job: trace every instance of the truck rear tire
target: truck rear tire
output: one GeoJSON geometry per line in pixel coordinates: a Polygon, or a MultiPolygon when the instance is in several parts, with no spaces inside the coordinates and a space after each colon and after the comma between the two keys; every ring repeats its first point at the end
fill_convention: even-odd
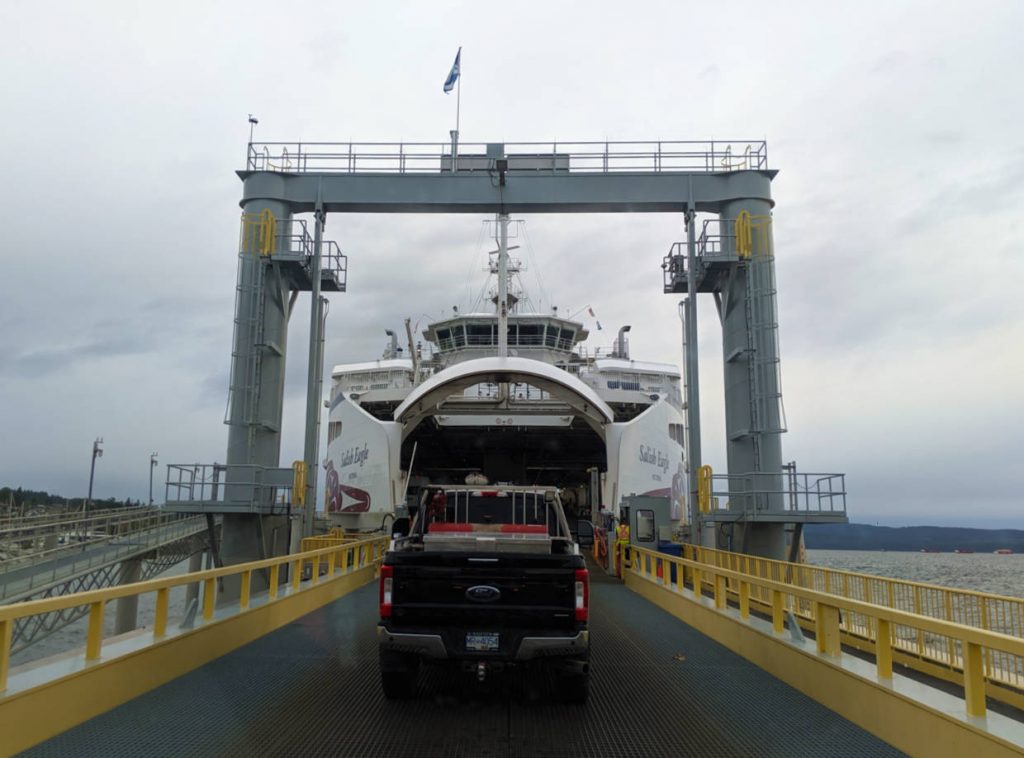
{"type": "Polygon", "coordinates": [[[417,656],[390,651],[380,650],[380,668],[382,688],[386,699],[408,699],[414,694],[418,676],[419,660],[417,656]]]}

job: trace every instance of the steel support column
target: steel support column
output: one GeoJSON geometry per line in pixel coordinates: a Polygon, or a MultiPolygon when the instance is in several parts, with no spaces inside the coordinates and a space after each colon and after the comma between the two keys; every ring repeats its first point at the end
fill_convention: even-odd
{"type": "MultiPolygon", "coordinates": [[[[137,629],[139,595],[132,595],[118,598],[116,602],[116,613],[114,634],[121,634],[137,629]]],[[[142,570],[142,558],[131,558],[121,563],[118,585],[122,585],[134,583],[141,580],[142,570]]]]}
{"type": "Polygon", "coordinates": [[[318,458],[320,419],[323,409],[321,393],[323,368],[321,348],[323,320],[323,303],[321,299],[321,264],[322,244],[325,215],[321,207],[315,213],[314,247],[310,277],[312,281],[310,320],[304,454],[304,458],[307,468],[307,482],[303,512],[301,534],[305,537],[312,536],[317,499],[318,458]]]}
{"type": "MultiPolygon", "coordinates": [[[[775,343],[750,334],[750,307],[757,307],[749,302],[748,265],[736,264],[731,269],[722,286],[722,320],[727,458],[729,474],[736,476],[758,473],[754,479],[757,488],[782,492],[781,433],[763,431],[781,427],[777,406],[769,418],[754,420],[755,389],[751,384],[751,363],[755,358],[749,347],[753,342],[762,354],[756,357],[761,361],[775,360],[775,343]]],[[[734,548],[746,553],[781,560],[786,558],[784,524],[739,522],[734,526],[734,548]]],[[[745,199],[723,203],[720,213],[722,228],[730,230],[741,212],[746,211],[753,217],[771,215],[771,202],[759,199],[745,199]]],[[[734,479],[730,481],[730,503],[735,507],[751,502],[741,497],[743,485],[734,479]]],[[[761,377],[767,384],[759,389],[765,395],[779,392],[776,375],[761,377]]],[[[782,510],[781,495],[778,502],[764,503],[774,510],[782,510]]],[[[735,238],[723,236],[723,240],[732,245],[735,238]]],[[[765,231],[770,241],[771,229],[768,225],[765,231]]]]}
{"type": "MultiPolygon", "coordinates": [[[[243,251],[239,257],[230,399],[227,422],[229,426],[227,455],[229,499],[233,473],[231,464],[251,464],[269,467],[279,467],[287,344],[290,288],[275,263],[257,250],[243,251]]],[[[288,547],[266,539],[266,535],[277,533],[285,517],[224,513],[219,558],[223,564],[240,563],[286,552],[288,547]]],[[[254,198],[243,203],[243,212],[252,220],[268,209],[276,221],[276,235],[273,241],[275,251],[289,243],[292,212],[288,203],[254,198]]],[[[236,580],[225,582],[222,587],[222,602],[238,598],[239,588],[236,580]]],[[[261,590],[254,576],[253,592],[261,590]]]]}
{"type": "Polygon", "coordinates": [[[687,472],[689,488],[688,499],[690,522],[690,541],[695,544],[702,544],[702,529],[698,498],[698,472],[702,464],[700,414],[698,334],[697,327],[697,263],[695,235],[696,214],[691,205],[686,214],[687,246],[687,283],[688,295],[685,301],[684,336],[684,368],[686,380],[687,426],[688,431],[687,448],[688,468],[687,472]]]}
{"type": "MultiPolygon", "coordinates": [[[[194,573],[202,570],[205,551],[200,551],[192,554],[189,558],[188,573],[194,573]]],[[[198,603],[199,593],[199,582],[194,582],[186,585],[186,609],[190,606],[193,601],[198,603]]]]}

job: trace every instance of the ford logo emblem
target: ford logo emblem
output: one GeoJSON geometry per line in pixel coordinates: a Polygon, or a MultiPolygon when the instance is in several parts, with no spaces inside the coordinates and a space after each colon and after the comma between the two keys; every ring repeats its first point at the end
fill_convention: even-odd
{"type": "Polygon", "coordinates": [[[499,599],[501,595],[500,589],[487,585],[477,585],[467,589],[465,593],[466,598],[471,601],[484,603],[493,602],[499,599]]]}

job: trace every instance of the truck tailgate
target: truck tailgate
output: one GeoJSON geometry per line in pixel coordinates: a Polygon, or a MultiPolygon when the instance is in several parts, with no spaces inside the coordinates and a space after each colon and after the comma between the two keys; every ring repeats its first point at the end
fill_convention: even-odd
{"type": "Polygon", "coordinates": [[[393,566],[394,580],[392,621],[397,624],[418,626],[461,621],[471,625],[478,622],[492,626],[528,628],[540,626],[552,628],[573,626],[575,569],[583,567],[582,558],[572,555],[507,554],[484,556],[475,553],[393,553],[385,562],[393,566]]]}

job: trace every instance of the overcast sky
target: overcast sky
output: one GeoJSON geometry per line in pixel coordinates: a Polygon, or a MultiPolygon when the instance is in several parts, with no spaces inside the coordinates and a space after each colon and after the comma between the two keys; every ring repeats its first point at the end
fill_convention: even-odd
{"type": "MultiPolygon", "coordinates": [[[[1024,527],[1024,357],[1024,145],[1020,42],[1024,3],[990,2],[732,3],[264,3],[6,2],[0,3],[0,216],[3,232],[0,248],[0,484],[84,495],[93,438],[105,438],[94,496],[147,498],[149,453],[164,463],[223,461],[240,197],[248,112],[258,115],[257,140],[443,141],[454,124],[455,100],[440,90],[458,45],[463,45],[462,140],[767,139],[773,168],[783,383],[789,426],[783,455],[808,471],[847,471],[851,519],[886,524],[953,524],[1024,527]]],[[[379,357],[387,329],[447,313],[481,279],[481,216],[331,216],[326,233],[349,254],[350,293],[331,296],[327,365],[379,357]]],[[[609,344],[618,325],[630,323],[633,358],[680,363],[677,298],[661,295],[661,258],[683,233],[681,216],[528,216],[532,267],[563,314],[591,305],[604,327],[590,345],[609,344]]],[[[706,459],[724,473],[720,331],[711,301],[701,303],[701,374],[706,459]]],[[[291,327],[283,463],[301,457],[309,299],[304,297],[291,327]]]]}

